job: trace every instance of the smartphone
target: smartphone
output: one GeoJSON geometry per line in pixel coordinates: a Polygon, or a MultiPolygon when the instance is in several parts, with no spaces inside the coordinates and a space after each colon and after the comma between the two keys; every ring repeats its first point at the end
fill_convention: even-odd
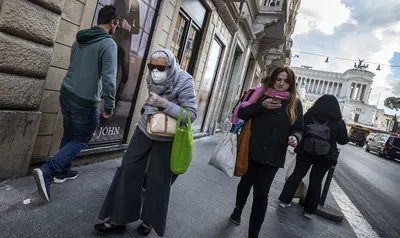
{"type": "Polygon", "coordinates": [[[283,98],[278,96],[274,96],[273,98],[273,102],[280,103],[283,101],[283,98]]]}

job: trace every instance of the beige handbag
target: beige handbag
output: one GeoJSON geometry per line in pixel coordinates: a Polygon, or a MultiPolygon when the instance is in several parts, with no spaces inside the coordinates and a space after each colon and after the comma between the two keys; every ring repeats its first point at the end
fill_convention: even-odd
{"type": "Polygon", "coordinates": [[[147,132],[149,135],[167,137],[174,137],[176,130],[177,120],[161,112],[158,112],[150,116],[147,125],[147,132]]]}

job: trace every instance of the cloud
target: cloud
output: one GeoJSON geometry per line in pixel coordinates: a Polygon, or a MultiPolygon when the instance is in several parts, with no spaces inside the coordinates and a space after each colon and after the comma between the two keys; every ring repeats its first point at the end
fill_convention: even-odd
{"type": "Polygon", "coordinates": [[[318,30],[327,35],[333,35],[335,28],[345,23],[350,23],[354,24],[356,23],[351,17],[351,12],[350,8],[348,8],[338,0],[305,0],[307,1],[302,1],[297,20],[294,35],[306,34],[310,31],[314,30],[318,30]]]}
{"type": "MultiPolygon", "coordinates": [[[[399,16],[400,8],[400,2],[396,0],[377,1],[371,0],[303,0],[300,8],[295,30],[293,52],[301,57],[292,59],[292,65],[296,66],[307,65],[317,69],[335,72],[343,72],[352,67],[354,63],[358,58],[367,60],[370,64],[369,69],[375,75],[369,102],[373,105],[378,104],[378,108],[384,108],[383,102],[386,97],[395,96],[400,97],[400,68],[393,68],[384,65],[400,65],[400,20],[399,16]],[[310,52],[322,55],[318,56],[310,55],[301,52],[310,52]],[[381,64],[381,71],[376,71],[378,64],[381,64]],[[329,56],[329,63],[325,63],[325,58],[329,56]],[[342,60],[344,58],[353,60],[342,60]]],[[[389,113],[395,113],[391,110],[384,109],[389,113]]]]}

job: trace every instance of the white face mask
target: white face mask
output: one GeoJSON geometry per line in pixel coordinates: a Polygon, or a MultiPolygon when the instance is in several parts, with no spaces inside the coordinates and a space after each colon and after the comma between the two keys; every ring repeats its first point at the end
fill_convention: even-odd
{"type": "Polygon", "coordinates": [[[157,84],[160,83],[164,82],[167,78],[167,73],[166,71],[162,72],[161,72],[156,69],[154,69],[151,73],[151,75],[153,82],[157,84]]]}

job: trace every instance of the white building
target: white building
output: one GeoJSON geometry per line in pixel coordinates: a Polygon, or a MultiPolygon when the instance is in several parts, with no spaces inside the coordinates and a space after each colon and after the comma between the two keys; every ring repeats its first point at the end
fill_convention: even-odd
{"type": "Polygon", "coordinates": [[[376,106],[370,105],[368,103],[371,87],[375,74],[364,69],[360,63],[358,66],[348,70],[343,73],[329,72],[327,71],[315,70],[307,66],[297,67],[293,67],[296,75],[296,80],[300,89],[304,89],[306,92],[303,101],[305,110],[308,110],[319,97],[325,94],[335,95],[339,101],[343,116],[343,119],[348,123],[355,123],[367,126],[375,127],[376,118],[381,112],[376,106]]]}

